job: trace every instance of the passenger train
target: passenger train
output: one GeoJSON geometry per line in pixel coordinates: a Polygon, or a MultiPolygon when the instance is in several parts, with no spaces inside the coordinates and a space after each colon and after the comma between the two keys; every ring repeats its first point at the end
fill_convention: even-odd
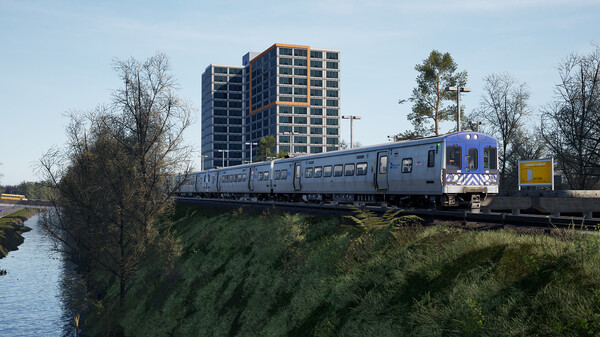
{"type": "Polygon", "coordinates": [[[176,177],[177,188],[176,195],[184,197],[196,197],[317,202],[385,202],[392,205],[405,206],[411,205],[416,206],[434,205],[440,208],[456,207],[460,206],[473,209],[479,208],[483,200],[498,193],[497,141],[488,135],[467,131],[432,137],[295,157],[202,171],[176,177]]]}

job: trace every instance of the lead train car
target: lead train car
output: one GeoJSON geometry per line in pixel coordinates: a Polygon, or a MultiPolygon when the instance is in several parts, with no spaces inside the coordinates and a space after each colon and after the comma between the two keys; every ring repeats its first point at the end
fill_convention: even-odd
{"type": "Polygon", "coordinates": [[[435,204],[440,207],[451,207],[463,205],[469,208],[478,208],[487,197],[498,193],[497,144],[495,139],[482,133],[470,132],[460,132],[435,137],[377,145],[352,149],[242,165],[193,173],[176,179],[180,184],[176,194],[180,196],[271,200],[327,202],[384,201],[390,204],[423,206],[427,204],[435,204]]]}

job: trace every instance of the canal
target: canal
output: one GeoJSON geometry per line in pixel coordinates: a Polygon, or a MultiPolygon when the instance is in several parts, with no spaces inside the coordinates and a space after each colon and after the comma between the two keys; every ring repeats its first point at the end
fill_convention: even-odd
{"type": "Polygon", "coordinates": [[[9,252],[8,256],[0,260],[0,269],[6,270],[6,275],[0,276],[0,336],[75,336],[74,316],[83,309],[83,302],[76,299],[74,294],[81,292],[82,286],[79,277],[73,270],[73,264],[67,261],[62,253],[56,252],[53,241],[48,236],[38,222],[40,216],[36,215],[24,223],[33,230],[23,234],[25,240],[16,251],[9,252]]]}

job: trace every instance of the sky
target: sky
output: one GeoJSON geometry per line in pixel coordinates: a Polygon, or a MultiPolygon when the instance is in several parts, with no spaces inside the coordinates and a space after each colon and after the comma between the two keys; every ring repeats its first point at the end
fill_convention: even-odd
{"type": "MultiPolygon", "coordinates": [[[[558,66],[570,53],[589,54],[600,41],[600,1],[592,0],[435,0],[357,1],[353,0],[255,1],[109,1],[0,0],[0,120],[3,140],[0,146],[0,185],[14,185],[24,181],[38,181],[42,178],[36,174],[40,159],[48,150],[66,145],[67,113],[88,111],[111,101],[111,93],[122,86],[113,68],[113,60],[133,57],[142,61],[161,51],[169,57],[172,73],[179,83],[179,96],[189,101],[197,112],[196,121],[185,134],[185,142],[200,150],[201,74],[210,63],[241,65],[243,55],[250,51],[261,52],[277,42],[340,50],[340,105],[342,114],[360,115],[362,119],[354,122],[354,141],[366,145],[385,143],[388,136],[413,128],[406,118],[411,109],[411,103],[398,104],[398,100],[410,97],[417,75],[415,65],[422,63],[432,50],[450,53],[460,69],[468,72],[468,86],[473,91],[460,97],[467,114],[479,106],[483,89],[483,78],[493,73],[509,73],[531,91],[532,125],[536,122],[535,113],[554,99],[554,89],[558,81],[558,66]]],[[[349,141],[349,120],[341,120],[341,138],[349,141]]],[[[448,123],[442,126],[442,132],[450,131],[454,124],[448,123]]]]}

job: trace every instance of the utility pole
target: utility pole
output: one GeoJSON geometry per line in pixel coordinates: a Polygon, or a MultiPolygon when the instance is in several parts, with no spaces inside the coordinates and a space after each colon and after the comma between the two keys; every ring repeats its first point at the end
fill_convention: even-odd
{"type": "Polygon", "coordinates": [[[344,115],[340,118],[345,119],[350,119],[350,148],[353,148],[353,120],[357,119],[360,120],[361,118],[361,116],[351,115],[344,115]]]}
{"type": "Polygon", "coordinates": [[[487,123],[484,121],[471,121],[470,124],[473,125],[477,125],[476,130],[476,132],[480,133],[480,125],[484,125],[487,123]]]}
{"type": "Polygon", "coordinates": [[[290,132],[284,132],[281,134],[285,135],[289,135],[290,137],[290,142],[291,146],[290,147],[290,151],[288,152],[288,156],[292,157],[292,154],[294,150],[294,135],[300,134],[297,132],[292,131],[290,132]]]}
{"type": "Polygon", "coordinates": [[[250,145],[250,163],[254,162],[253,161],[252,156],[253,156],[252,152],[253,148],[252,149],[253,145],[255,146],[259,145],[255,142],[245,142],[245,145],[250,145]]]}
{"type": "Polygon", "coordinates": [[[227,152],[228,154],[229,150],[217,150],[217,151],[222,153],[222,163],[223,167],[227,167],[229,165],[225,165],[225,158],[224,160],[225,152],[227,152]]]}
{"type": "Polygon", "coordinates": [[[201,155],[199,156],[201,160],[201,171],[205,170],[204,169],[204,158],[208,158],[208,156],[206,155],[201,155]]]}
{"type": "Polygon", "coordinates": [[[457,93],[457,132],[461,132],[460,120],[461,112],[460,97],[460,93],[463,92],[471,92],[472,90],[471,88],[459,87],[446,87],[445,90],[446,91],[454,92],[455,90],[457,93]]]}

